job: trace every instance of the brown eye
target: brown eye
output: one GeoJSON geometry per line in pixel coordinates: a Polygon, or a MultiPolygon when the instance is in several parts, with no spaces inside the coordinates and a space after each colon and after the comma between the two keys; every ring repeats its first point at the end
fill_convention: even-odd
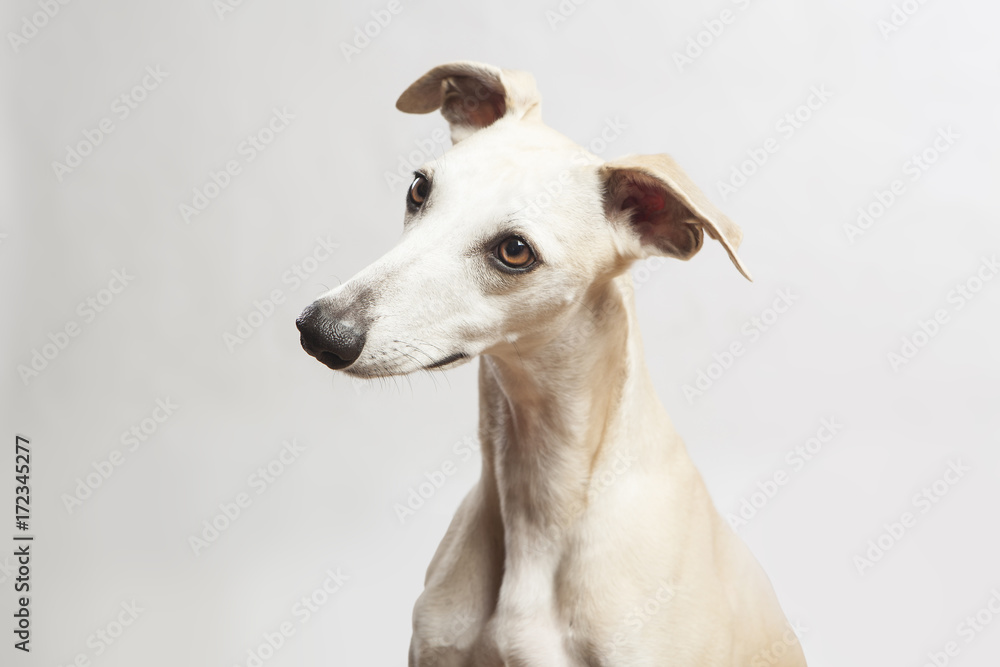
{"type": "Polygon", "coordinates": [[[521,238],[516,236],[512,236],[505,239],[497,246],[496,255],[499,260],[508,267],[518,269],[523,269],[533,265],[536,259],[531,247],[521,238]]]}
{"type": "Polygon", "coordinates": [[[415,178],[410,187],[408,193],[408,202],[412,207],[419,208],[425,201],[429,192],[429,182],[425,176],[418,174],[415,178]]]}

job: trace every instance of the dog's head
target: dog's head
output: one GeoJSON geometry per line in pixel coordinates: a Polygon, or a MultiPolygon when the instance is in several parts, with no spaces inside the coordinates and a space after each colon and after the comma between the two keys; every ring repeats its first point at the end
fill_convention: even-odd
{"type": "Polygon", "coordinates": [[[482,353],[516,354],[551,340],[583,305],[587,291],[625,271],[633,260],[656,254],[688,260],[700,249],[705,233],[721,243],[740,272],[749,277],[735,253],[742,235],[738,227],[716,209],[668,155],[631,156],[606,163],[541,123],[540,98],[531,75],[468,61],[438,66],[413,83],[398,100],[397,108],[408,113],[428,113],[438,109],[450,123],[453,147],[440,157],[419,167],[408,190],[402,238],[386,255],[306,308],[297,320],[303,349],[326,365],[364,378],[455,366],[482,353]]]}

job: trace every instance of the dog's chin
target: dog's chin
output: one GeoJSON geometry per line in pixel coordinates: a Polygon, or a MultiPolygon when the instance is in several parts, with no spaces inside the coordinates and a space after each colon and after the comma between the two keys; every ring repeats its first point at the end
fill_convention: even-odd
{"type": "Polygon", "coordinates": [[[439,371],[446,370],[460,366],[470,361],[473,356],[463,352],[457,352],[423,365],[414,362],[389,365],[382,363],[355,363],[339,370],[347,374],[360,379],[373,379],[406,375],[422,371],[439,371]]]}

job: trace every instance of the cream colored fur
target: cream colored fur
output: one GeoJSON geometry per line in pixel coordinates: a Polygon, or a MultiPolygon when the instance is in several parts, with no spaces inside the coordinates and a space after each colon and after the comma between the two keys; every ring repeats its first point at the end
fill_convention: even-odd
{"type": "Polygon", "coordinates": [[[402,241],[388,254],[313,305],[337,314],[339,324],[365,330],[364,350],[344,371],[361,378],[403,374],[430,367],[450,367],[479,356],[481,479],[461,504],[428,569],[425,590],[415,605],[409,664],[413,667],[727,666],[796,667],[806,664],[764,571],[716,511],[699,474],[656,395],[644,361],[628,265],[653,253],[688,259],[701,247],[704,234],[720,242],[738,269],[747,275],[736,253],[741,235],[667,155],[636,156],[606,163],[541,123],[540,99],[531,76],[475,63],[455,63],[434,69],[407,89],[396,105],[406,112],[426,113],[440,108],[451,124],[455,147],[422,168],[431,185],[424,207],[407,215],[402,241]],[[509,276],[488,256],[490,238],[510,232],[528,240],[540,260],[531,271],[509,276]],[[434,363],[460,352],[463,357],[439,366],[434,363]]]}

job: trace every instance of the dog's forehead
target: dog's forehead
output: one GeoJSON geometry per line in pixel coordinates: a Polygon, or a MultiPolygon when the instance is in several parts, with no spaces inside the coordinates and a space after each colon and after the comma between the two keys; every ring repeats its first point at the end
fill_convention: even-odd
{"type": "Polygon", "coordinates": [[[563,135],[540,123],[527,123],[509,119],[503,119],[490,127],[475,133],[457,144],[431,165],[436,178],[461,181],[467,183],[480,180],[501,180],[509,186],[520,188],[542,185],[545,179],[560,178],[564,181],[568,180],[584,166],[596,161],[592,155],[563,135]]]}
{"type": "Polygon", "coordinates": [[[587,238],[587,229],[603,214],[598,169],[601,160],[559,133],[541,124],[502,120],[463,139],[438,158],[424,165],[432,183],[428,210],[412,228],[428,246],[428,256],[480,244],[501,232],[519,233],[528,238],[552,260],[557,260],[570,244],[566,240],[587,238]]]}

